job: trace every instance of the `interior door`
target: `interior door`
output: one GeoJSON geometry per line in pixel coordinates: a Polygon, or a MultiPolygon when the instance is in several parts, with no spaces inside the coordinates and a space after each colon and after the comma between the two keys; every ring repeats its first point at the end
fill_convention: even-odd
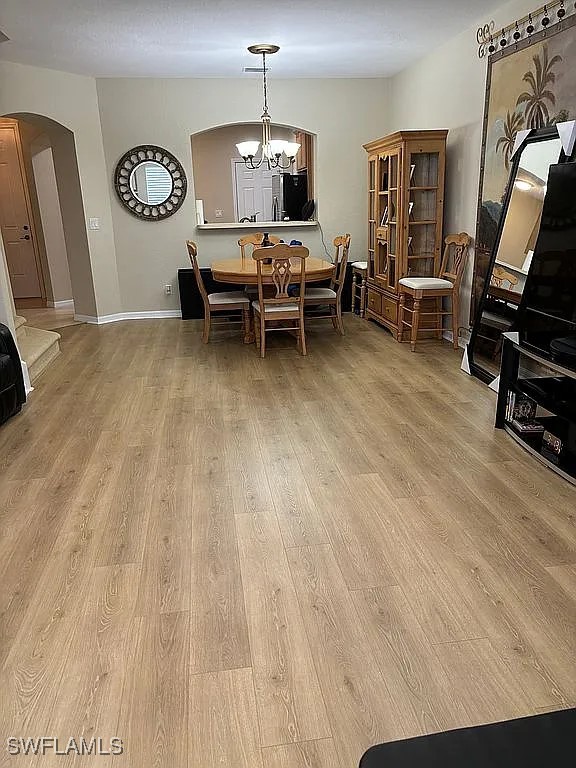
{"type": "Polygon", "coordinates": [[[272,221],[272,172],[265,164],[254,170],[247,167],[243,161],[238,162],[234,162],[236,220],[239,221],[243,218],[249,218],[256,214],[256,221],[272,221]]]}
{"type": "Polygon", "coordinates": [[[0,126],[0,224],[14,299],[33,298],[42,298],[42,293],[36,258],[24,180],[18,150],[17,128],[12,126],[0,126]]]}

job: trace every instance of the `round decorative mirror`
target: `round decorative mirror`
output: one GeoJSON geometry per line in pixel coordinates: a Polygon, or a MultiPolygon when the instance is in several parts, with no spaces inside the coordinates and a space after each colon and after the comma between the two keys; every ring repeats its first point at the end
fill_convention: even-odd
{"type": "Polygon", "coordinates": [[[187,180],[183,167],[173,154],[163,148],[152,145],[140,145],[130,150],[121,158],[116,167],[114,183],[119,200],[134,216],[144,220],[158,220],[166,218],[174,214],[182,204],[185,198],[187,189],[187,180]]]}

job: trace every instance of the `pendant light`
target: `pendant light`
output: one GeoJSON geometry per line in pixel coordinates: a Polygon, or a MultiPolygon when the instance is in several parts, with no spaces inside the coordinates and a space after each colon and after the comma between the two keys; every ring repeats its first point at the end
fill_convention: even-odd
{"type": "Polygon", "coordinates": [[[286,170],[293,165],[296,155],[300,147],[299,143],[271,138],[271,118],[268,110],[267,95],[267,73],[266,56],[276,53],[279,49],[278,45],[262,43],[249,46],[248,51],[253,54],[262,56],[263,86],[264,108],[260,119],[262,123],[261,155],[259,159],[255,159],[260,146],[260,142],[251,140],[242,142],[236,145],[238,151],[248,168],[256,170],[265,162],[269,170],[276,169],[286,170]],[[287,159],[283,162],[283,156],[287,159]]]}

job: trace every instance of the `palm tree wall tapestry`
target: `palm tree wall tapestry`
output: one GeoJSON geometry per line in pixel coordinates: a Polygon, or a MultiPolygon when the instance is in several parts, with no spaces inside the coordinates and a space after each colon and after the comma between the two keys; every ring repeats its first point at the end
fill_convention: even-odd
{"type": "Polygon", "coordinates": [[[571,16],[545,32],[539,33],[490,57],[488,67],[484,120],[481,170],[477,223],[472,309],[472,320],[483,290],[485,278],[496,236],[509,175],[511,156],[517,132],[525,129],[540,128],[576,118],[576,16],[571,16]]]}

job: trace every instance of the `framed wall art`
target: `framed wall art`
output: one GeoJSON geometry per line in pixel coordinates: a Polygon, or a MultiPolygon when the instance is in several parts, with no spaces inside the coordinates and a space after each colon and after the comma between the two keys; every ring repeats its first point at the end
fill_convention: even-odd
{"type": "Polygon", "coordinates": [[[497,234],[510,171],[511,158],[517,132],[522,130],[542,128],[576,118],[576,15],[572,15],[549,27],[533,33],[520,42],[509,45],[488,58],[488,63],[477,218],[475,259],[471,309],[472,322],[481,300],[491,255],[497,234]]]}

